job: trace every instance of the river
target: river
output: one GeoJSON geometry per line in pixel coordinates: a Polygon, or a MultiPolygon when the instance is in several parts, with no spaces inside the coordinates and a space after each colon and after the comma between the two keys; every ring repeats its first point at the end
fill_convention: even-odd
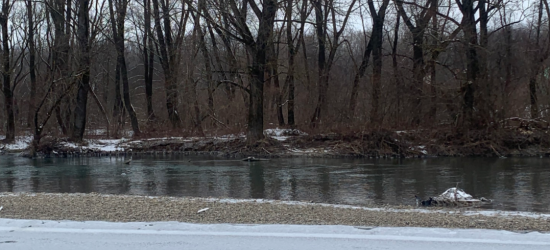
{"type": "Polygon", "coordinates": [[[130,165],[124,164],[124,158],[65,158],[31,159],[8,155],[0,155],[0,192],[96,193],[165,196],[224,197],[233,198],[260,198],[295,201],[309,201],[336,204],[365,205],[373,204],[410,205],[415,204],[414,194],[422,197],[435,196],[456,185],[476,197],[483,197],[494,200],[487,209],[550,212],[550,158],[444,158],[383,160],[351,159],[290,158],[256,162],[245,162],[234,159],[219,158],[208,156],[135,157],[130,165]]]}

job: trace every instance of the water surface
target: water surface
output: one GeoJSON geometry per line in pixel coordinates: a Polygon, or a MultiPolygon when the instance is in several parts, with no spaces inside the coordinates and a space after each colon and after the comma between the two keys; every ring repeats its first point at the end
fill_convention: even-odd
{"type": "Polygon", "coordinates": [[[30,159],[4,154],[0,159],[0,192],[100,193],[163,196],[183,196],[249,198],[260,198],[358,205],[371,204],[414,204],[414,194],[424,197],[437,195],[457,185],[475,197],[485,197],[495,201],[486,208],[508,210],[550,212],[550,158],[449,158],[382,160],[354,159],[309,159],[305,158],[273,159],[269,161],[247,162],[231,159],[199,156],[152,157],[134,158],[130,165],[126,165],[123,158],[74,158],[30,159]]]}

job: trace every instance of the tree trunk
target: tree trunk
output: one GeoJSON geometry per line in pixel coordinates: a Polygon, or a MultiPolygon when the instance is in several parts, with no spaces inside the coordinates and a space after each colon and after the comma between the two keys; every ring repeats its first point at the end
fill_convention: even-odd
{"type": "Polygon", "coordinates": [[[11,73],[10,62],[11,58],[10,47],[9,40],[10,42],[9,33],[9,14],[11,7],[12,3],[8,0],[3,0],[2,7],[2,12],[0,18],[0,26],[2,30],[2,52],[3,56],[2,75],[3,85],[2,90],[4,97],[4,102],[6,113],[7,122],[6,131],[6,137],[4,140],[5,143],[13,143],[15,140],[15,126],[14,103],[14,98],[13,91],[11,85],[11,73]]]}
{"type": "Polygon", "coordinates": [[[328,84],[328,76],[325,71],[326,59],[326,37],[325,33],[326,29],[326,21],[324,20],[324,16],[321,0],[313,1],[313,7],[315,11],[315,27],[317,39],[318,51],[317,59],[318,75],[318,98],[316,107],[314,111],[313,116],[311,120],[311,126],[315,127],[319,121],[321,113],[325,106],[325,102],[327,91],[327,86],[324,85],[328,84]]]}
{"type": "MultiPolygon", "coordinates": [[[[537,22],[536,35],[535,48],[533,51],[533,58],[531,68],[531,73],[529,79],[529,98],[531,118],[533,119],[538,118],[539,114],[537,92],[537,78],[543,63],[548,56],[548,52],[544,53],[540,46],[540,37],[542,25],[543,8],[543,0],[540,0],[538,8],[538,18],[537,22]]],[[[547,4],[545,0],[544,2],[546,4],[547,4]]]]}
{"type": "Polygon", "coordinates": [[[392,49],[392,66],[394,77],[394,83],[396,87],[395,95],[397,101],[395,115],[396,113],[396,119],[395,121],[399,124],[401,124],[401,108],[402,96],[401,81],[400,81],[397,57],[397,50],[399,39],[399,31],[401,19],[401,15],[397,15],[395,27],[394,32],[394,37],[392,49]]]}
{"type": "Polygon", "coordinates": [[[117,122],[117,127],[116,132],[118,135],[118,129],[122,128],[122,123],[121,125],[122,117],[123,103],[122,99],[121,88],[121,71],[120,60],[118,60],[118,53],[117,56],[115,70],[114,88],[115,88],[114,94],[113,113],[113,117],[117,122]]]}
{"type": "Polygon", "coordinates": [[[409,112],[412,114],[412,126],[419,126],[421,118],[422,110],[421,104],[424,85],[424,79],[426,75],[424,55],[424,38],[426,30],[432,17],[436,15],[438,4],[438,0],[430,0],[426,2],[427,9],[423,9],[415,19],[415,24],[412,23],[411,19],[403,7],[403,0],[396,1],[399,14],[403,18],[404,22],[413,36],[413,83],[410,87],[411,103],[409,112]]]}
{"type": "Polygon", "coordinates": [[[462,85],[463,101],[463,114],[464,124],[466,127],[477,126],[474,115],[474,103],[475,93],[477,85],[479,69],[479,63],[476,46],[477,46],[477,33],[475,15],[474,0],[464,0],[461,7],[461,11],[463,15],[462,22],[461,21],[466,47],[466,53],[467,67],[466,82],[462,85]]]}
{"type": "MultiPolygon", "coordinates": [[[[50,9],[50,15],[54,24],[54,41],[52,55],[52,69],[51,76],[53,80],[66,78],[69,73],[69,54],[70,46],[69,42],[71,34],[70,35],[69,25],[72,14],[72,2],[67,0],[53,0],[47,5],[50,9]]],[[[70,117],[71,114],[69,102],[65,100],[66,105],[63,107],[59,104],[55,109],[55,117],[63,135],[69,135],[69,131],[68,127],[70,123],[70,119],[63,118],[63,115],[70,117]]],[[[61,80],[60,84],[56,83],[55,89],[64,93],[67,87],[61,80]]]]}
{"type": "Polygon", "coordinates": [[[372,51],[373,45],[373,38],[376,37],[371,35],[364,52],[363,54],[362,61],[355,75],[352,86],[350,101],[349,108],[349,112],[350,118],[353,118],[355,114],[355,110],[357,105],[357,101],[359,84],[360,79],[364,77],[364,75],[366,72],[372,51]]]}
{"type": "Polygon", "coordinates": [[[27,44],[29,51],[29,66],[30,88],[28,107],[27,127],[31,128],[32,124],[32,115],[36,108],[35,106],[37,78],[36,77],[36,57],[34,37],[34,4],[32,0],[27,0],[27,17],[28,25],[27,44]]]}
{"type": "Polygon", "coordinates": [[[113,39],[115,43],[115,47],[117,51],[117,63],[120,67],[120,72],[122,80],[123,93],[123,97],[124,105],[128,114],[130,118],[131,123],[134,137],[139,137],[141,134],[137,117],[137,115],[131,103],[130,96],[128,73],[124,52],[125,48],[125,41],[124,34],[125,36],[124,23],[125,19],[127,10],[128,0],[120,0],[116,1],[116,17],[114,11],[113,0],[109,0],[109,4],[111,16],[111,20],[113,29],[113,39]]]}
{"type": "Polygon", "coordinates": [[[272,35],[276,8],[275,0],[264,0],[257,37],[253,49],[252,65],[250,69],[251,81],[250,87],[249,104],[248,129],[247,136],[247,144],[252,145],[264,138],[263,131],[263,111],[264,89],[265,77],[264,73],[266,65],[266,55],[268,44],[272,35]]]}
{"type": "Polygon", "coordinates": [[[144,67],[145,92],[147,107],[147,117],[149,122],[156,120],[156,117],[153,108],[153,100],[152,102],[153,88],[154,52],[152,36],[151,27],[151,0],[144,0],[144,24],[143,45],[144,67]]]}
{"type": "MultiPolygon", "coordinates": [[[[511,93],[510,88],[512,81],[512,73],[513,75],[512,66],[513,62],[512,55],[512,28],[508,26],[505,29],[505,54],[506,58],[505,65],[505,82],[504,86],[503,105],[501,116],[501,120],[502,119],[510,115],[509,109],[510,110],[509,104],[510,102],[509,97],[511,93]]],[[[504,14],[504,19],[506,23],[506,14],[504,14]]]]}
{"type": "Polygon", "coordinates": [[[416,126],[420,125],[421,116],[422,112],[421,101],[423,89],[423,84],[426,73],[425,69],[424,56],[423,45],[424,47],[424,26],[421,30],[415,30],[413,33],[413,82],[410,93],[412,96],[411,100],[410,111],[412,115],[412,125],[416,126]]]}
{"type": "Polygon", "coordinates": [[[177,67],[176,57],[172,42],[172,32],[170,15],[166,14],[169,12],[169,7],[163,2],[161,7],[164,13],[161,24],[161,19],[158,0],[152,0],[153,6],[154,18],[156,30],[160,53],[160,60],[164,75],[164,83],[166,95],[166,105],[168,116],[173,128],[181,128],[181,120],[178,111],[178,90],[176,73],[174,67],[177,67]]]}
{"type": "Polygon", "coordinates": [[[273,81],[273,85],[275,92],[275,100],[274,105],[275,103],[276,114],[279,126],[284,126],[285,122],[283,114],[282,99],[283,99],[282,95],[283,95],[280,85],[278,67],[278,53],[275,49],[275,42],[268,43],[268,48],[267,65],[266,70],[268,77],[267,82],[273,81]]]}
{"type": "MultiPolygon", "coordinates": [[[[199,12],[195,17],[195,27],[197,34],[199,38],[197,42],[203,57],[203,62],[205,70],[205,79],[207,88],[208,100],[208,111],[210,115],[213,120],[212,124],[216,127],[214,119],[216,115],[215,112],[213,93],[213,87],[212,89],[213,81],[213,75],[211,62],[210,55],[208,51],[205,35],[200,24],[200,20],[201,12],[206,11],[206,7],[205,0],[199,0],[199,12]]],[[[197,103],[195,108],[198,108],[197,93],[195,92],[191,94],[196,95],[195,100],[197,103]]],[[[193,85],[197,83],[192,82],[193,85]]]]}
{"type": "Polygon", "coordinates": [[[438,22],[437,15],[434,14],[432,17],[432,28],[433,32],[432,37],[432,43],[433,49],[431,52],[431,57],[429,61],[428,69],[430,70],[430,87],[431,101],[430,108],[428,114],[429,119],[426,122],[427,125],[429,123],[433,125],[433,121],[435,121],[437,113],[437,102],[438,96],[437,89],[436,84],[437,86],[437,81],[436,76],[437,78],[436,63],[437,59],[440,53],[438,49],[439,45],[439,41],[438,22]]]}
{"type": "Polygon", "coordinates": [[[301,17],[301,26],[299,32],[299,37],[296,46],[293,39],[292,26],[292,20],[293,0],[286,0],[286,16],[287,20],[286,29],[286,37],[288,49],[288,70],[287,75],[285,81],[285,86],[288,86],[288,100],[287,113],[288,125],[291,127],[295,127],[295,80],[294,76],[295,70],[295,57],[298,52],[301,43],[303,39],[303,35],[304,27],[307,15],[307,0],[303,0],[301,12],[300,11],[301,17]]]}
{"type": "Polygon", "coordinates": [[[529,85],[530,103],[530,107],[531,119],[535,119],[538,118],[539,112],[538,108],[537,93],[537,75],[532,75],[530,76],[529,81],[529,85]]]}
{"type": "Polygon", "coordinates": [[[90,76],[90,57],[89,53],[90,49],[89,42],[89,0],[78,0],[78,18],[77,39],[80,49],[79,67],[81,74],[78,78],[78,90],[76,100],[76,106],[74,112],[74,123],[71,138],[72,141],[78,142],[82,141],[86,126],[87,112],[87,104],[90,76]]]}
{"type": "Polygon", "coordinates": [[[389,3],[389,0],[384,0],[380,8],[377,13],[374,5],[373,0],[369,0],[368,3],[372,18],[373,18],[372,43],[373,43],[372,48],[373,65],[372,82],[373,86],[372,91],[372,107],[370,117],[371,124],[376,127],[380,126],[382,122],[382,118],[380,114],[380,92],[382,76],[382,60],[383,30],[385,16],[387,7],[389,3]]]}
{"type": "MultiPolygon", "coordinates": [[[[54,38],[53,47],[51,53],[51,60],[52,65],[50,75],[52,81],[55,81],[54,90],[56,91],[65,92],[67,85],[63,83],[66,81],[57,81],[57,79],[61,79],[68,78],[69,64],[69,52],[70,48],[69,39],[70,41],[69,25],[72,14],[71,1],[65,0],[51,0],[47,5],[49,8],[49,12],[54,25],[54,38]]],[[[56,120],[64,136],[69,134],[68,126],[70,119],[63,118],[63,114],[70,116],[70,107],[67,103],[63,109],[60,104],[55,107],[55,114],[56,120]]]]}

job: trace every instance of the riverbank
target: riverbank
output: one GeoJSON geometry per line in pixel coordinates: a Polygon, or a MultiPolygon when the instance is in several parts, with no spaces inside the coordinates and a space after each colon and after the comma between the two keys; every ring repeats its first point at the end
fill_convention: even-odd
{"type": "Polygon", "coordinates": [[[530,213],[502,213],[472,210],[446,209],[421,209],[405,206],[363,207],[296,202],[271,201],[267,200],[237,200],[233,199],[154,197],[119,195],[87,194],[46,194],[0,193],[0,218],[21,219],[56,220],[97,221],[130,222],[174,221],[196,223],[278,224],[329,225],[346,225],[376,227],[424,227],[496,229],[518,231],[550,231],[550,215],[530,213]]]}
{"type": "MultiPolygon", "coordinates": [[[[545,129],[525,127],[511,127],[497,130],[462,131],[450,130],[432,130],[392,131],[383,130],[340,133],[328,133],[311,135],[296,129],[266,129],[264,133],[266,138],[252,145],[247,145],[245,134],[233,134],[217,136],[193,137],[158,137],[110,139],[104,135],[89,136],[83,143],[75,144],[63,138],[51,137],[44,137],[36,150],[37,156],[50,157],[103,156],[144,154],[155,155],[188,154],[211,154],[227,157],[242,157],[255,156],[267,158],[276,157],[355,157],[378,158],[399,158],[453,156],[457,157],[472,156],[501,157],[528,156],[550,157],[550,136],[545,129]]],[[[14,144],[0,144],[0,152],[20,153],[24,156],[31,156],[30,144],[32,140],[32,136],[19,136],[14,144]]]]}

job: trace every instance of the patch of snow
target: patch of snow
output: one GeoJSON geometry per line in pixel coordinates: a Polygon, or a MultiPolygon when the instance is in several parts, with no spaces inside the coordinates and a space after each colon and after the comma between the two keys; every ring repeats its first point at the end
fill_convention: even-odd
{"type": "Polygon", "coordinates": [[[120,145],[123,141],[123,139],[102,139],[98,140],[85,140],[88,144],[85,146],[74,144],[76,143],[66,142],[62,143],[63,146],[71,148],[87,149],[98,150],[103,152],[107,152],[124,151],[124,148],[120,147],[120,145]]]}
{"type": "Polygon", "coordinates": [[[231,134],[218,136],[213,137],[213,139],[226,141],[235,139],[244,138],[247,136],[243,133],[241,133],[236,135],[235,134],[231,134]]]}
{"type": "Polygon", "coordinates": [[[273,129],[268,129],[264,130],[264,134],[266,135],[273,136],[281,136],[285,130],[284,129],[280,129],[277,128],[273,129]]]}
{"type": "Polygon", "coordinates": [[[319,149],[311,148],[305,149],[289,148],[288,150],[293,153],[295,153],[301,155],[317,153],[320,151],[326,152],[330,152],[328,151],[323,149],[319,149]]]}
{"type": "Polygon", "coordinates": [[[272,136],[272,138],[277,140],[280,141],[285,141],[290,137],[288,136],[272,136]]]}
{"type": "Polygon", "coordinates": [[[131,222],[127,223],[96,221],[67,221],[0,219],[0,232],[16,249],[34,249],[39,241],[42,249],[70,249],[76,246],[87,249],[119,250],[126,249],[177,249],[187,246],[195,246],[200,249],[239,249],[243,250],[267,248],[272,249],[294,249],[298,247],[305,250],[316,249],[357,249],[367,247],[371,249],[405,249],[412,250],[434,248],[444,248],[449,250],[464,249],[501,249],[505,250],[516,249],[547,249],[550,244],[548,234],[538,232],[520,233],[499,230],[469,229],[374,227],[360,227],[336,225],[283,225],[277,224],[267,225],[245,224],[198,224],[175,222],[131,222]]]}
{"type": "Polygon", "coordinates": [[[308,134],[304,132],[297,129],[284,129],[276,128],[274,129],[268,129],[264,130],[264,134],[273,138],[280,141],[284,141],[290,137],[288,136],[297,136],[306,135],[308,134]]]}
{"type": "Polygon", "coordinates": [[[88,129],[87,131],[86,129],[86,134],[89,135],[107,135],[107,130],[105,129],[88,129]]]}
{"type": "Polygon", "coordinates": [[[416,150],[425,155],[429,154],[428,153],[428,152],[425,148],[427,147],[425,146],[422,145],[418,146],[410,147],[411,150],[416,150]]]}
{"type": "MultiPolygon", "coordinates": [[[[15,141],[13,144],[4,144],[0,142],[0,148],[2,148],[2,147],[6,150],[23,150],[29,147],[33,139],[33,136],[29,136],[27,135],[25,136],[16,136],[15,141]]],[[[4,139],[5,139],[5,135],[0,135],[0,141],[4,139]]]]}

